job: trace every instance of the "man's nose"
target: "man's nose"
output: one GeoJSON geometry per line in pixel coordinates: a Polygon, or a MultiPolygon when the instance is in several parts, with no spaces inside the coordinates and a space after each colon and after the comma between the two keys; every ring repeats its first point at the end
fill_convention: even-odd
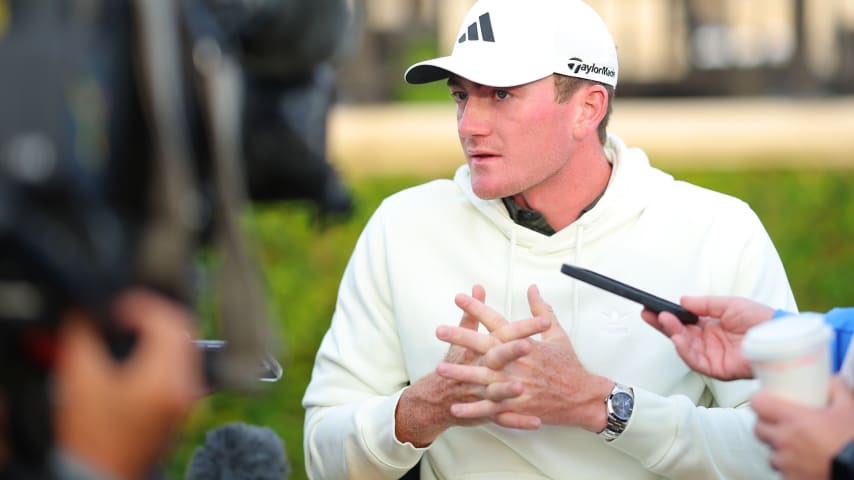
{"type": "Polygon", "coordinates": [[[465,137],[486,135],[491,132],[492,122],[492,113],[487,104],[486,100],[470,97],[466,103],[459,108],[458,115],[458,131],[460,136],[465,137]]]}

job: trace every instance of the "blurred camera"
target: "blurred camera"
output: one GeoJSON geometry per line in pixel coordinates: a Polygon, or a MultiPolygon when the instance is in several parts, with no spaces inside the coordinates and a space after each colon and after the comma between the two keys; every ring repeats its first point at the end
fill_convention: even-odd
{"type": "Polygon", "coordinates": [[[22,419],[9,428],[18,457],[43,455],[49,416],[13,411],[27,405],[47,406],[46,376],[51,367],[51,333],[62,311],[75,304],[94,313],[119,357],[128,344],[113,330],[108,307],[117,293],[131,285],[148,286],[189,305],[194,301],[194,257],[200,246],[215,246],[223,250],[222,327],[228,346],[216,373],[217,384],[238,385],[247,374],[256,382],[258,363],[268,352],[261,293],[250,253],[238,227],[242,208],[247,203],[302,199],[316,206],[320,215],[344,215],[351,207],[351,197],[326,157],[326,120],[335,95],[334,55],[350,20],[346,0],[0,0],[0,227],[0,392],[11,410],[8,417],[22,419]]]}

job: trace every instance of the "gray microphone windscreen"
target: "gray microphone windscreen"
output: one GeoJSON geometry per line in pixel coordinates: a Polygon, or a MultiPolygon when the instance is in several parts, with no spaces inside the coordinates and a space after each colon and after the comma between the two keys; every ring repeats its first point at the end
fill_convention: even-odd
{"type": "Polygon", "coordinates": [[[283,480],[290,474],[290,467],[287,461],[284,441],[270,428],[235,422],[217,428],[207,432],[205,443],[196,449],[190,461],[187,473],[187,480],[283,480]]]}

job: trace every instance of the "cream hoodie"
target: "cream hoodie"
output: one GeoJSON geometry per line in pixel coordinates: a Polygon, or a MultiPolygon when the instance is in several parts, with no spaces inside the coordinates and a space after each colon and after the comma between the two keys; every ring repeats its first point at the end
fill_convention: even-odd
{"type": "Polygon", "coordinates": [[[398,478],[421,459],[421,478],[490,479],[571,479],[721,478],[744,479],[774,478],[767,465],[767,450],[752,434],[753,416],[746,403],[756,387],[753,381],[719,382],[692,372],[679,358],[670,341],[639,318],[642,306],[569,278],[559,271],[564,262],[586,267],[677,302],[682,294],[740,295],[795,312],[797,308],[779,256],[756,214],[743,201],[676,180],[651,166],[643,151],[628,148],[613,135],[605,147],[614,168],[608,187],[596,206],[573,224],[548,237],[513,223],[500,200],[482,201],[471,190],[467,166],[459,168],[453,181],[438,180],[400,192],[383,201],[363,231],[342,279],[335,314],[320,347],[311,380],[302,402],[306,410],[304,443],[307,472],[315,479],[398,478]],[[394,435],[394,410],[403,388],[435,369],[449,347],[434,336],[437,325],[457,325],[462,314],[452,299],[477,283],[485,286],[487,303],[511,320],[530,318],[525,289],[536,283],[571,339],[581,362],[591,371],[635,388],[635,409],[627,429],[611,444],[581,428],[545,426],[536,431],[511,430],[494,425],[450,428],[425,450],[398,442],[394,435]]]}

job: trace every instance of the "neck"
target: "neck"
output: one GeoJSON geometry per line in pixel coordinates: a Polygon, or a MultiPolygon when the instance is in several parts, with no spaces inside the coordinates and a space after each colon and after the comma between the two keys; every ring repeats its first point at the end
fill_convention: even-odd
{"type": "Polygon", "coordinates": [[[517,194],[513,198],[522,207],[537,210],[555,231],[559,231],[568,226],[578,219],[583,209],[590,205],[606,188],[610,179],[612,167],[608,161],[601,146],[597,142],[596,147],[579,150],[563,170],[546,181],[529,190],[517,194]]]}

